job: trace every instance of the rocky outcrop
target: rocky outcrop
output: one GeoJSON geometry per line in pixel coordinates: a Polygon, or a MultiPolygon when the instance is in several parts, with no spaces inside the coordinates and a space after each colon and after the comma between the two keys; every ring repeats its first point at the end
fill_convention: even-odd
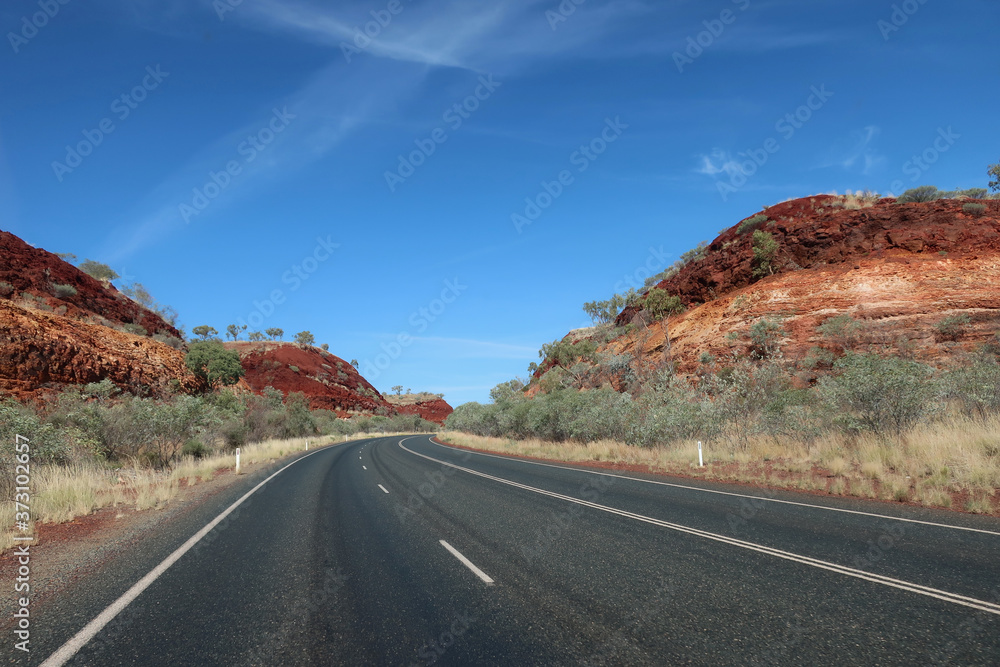
{"type": "Polygon", "coordinates": [[[262,343],[235,342],[224,345],[239,352],[245,373],[245,381],[254,392],[261,393],[268,385],[287,395],[293,392],[301,392],[308,398],[312,409],[323,409],[335,412],[343,418],[356,414],[393,414],[395,410],[368,381],[363,378],[353,366],[332,354],[315,347],[302,347],[296,344],[272,342],[262,343]]]}
{"type": "Polygon", "coordinates": [[[159,333],[180,339],[179,331],[158,315],[120,293],[113,285],[97,280],[50,252],[31,246],[12,234],[0,230],[0,298],[34,308],[53,311],[71,319],[112,326],[129,324],[141,326],[150,335],[159,333]],[[73,289],[56,290],[62,284],[73,289]]]}
{"type": "Polygon", "coordinates": [[[10,396],[23,400],[41,397],[50,390],[109,379],[122,389],[141,395],[158,395],[177,390],[190,392],[201,391],[203,387],[184,365],[184,353],[152,339],[46,312],[24,308],[9,301],[0,300],[0,396],[10,396]]]}
{"type": "Polygon", "coordinates": [[[443,396],[437,394],[422,393],[418,394],[409,394],[397,396],[389,395],[384,398],[401,414],[410,414],[417,415],[426,420],[443,425],[445,420],[454,410],[443,398],[443,396]]]}

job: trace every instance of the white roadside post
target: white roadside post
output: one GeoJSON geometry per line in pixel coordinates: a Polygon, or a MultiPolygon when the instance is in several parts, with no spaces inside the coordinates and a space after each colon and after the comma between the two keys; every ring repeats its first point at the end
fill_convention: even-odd
{"type": "Polygon", "coordinates": [[[703,465],[702,442],[698,440],[698,449],[699,467],[703,467],[703,465]]]}
{"type": "Polygon", "coordinates": [[[236,474],[239,474],[240,470],[240,456],[241,452],[239,447],[236,450],[236,463],[235,470],[236,474]]]}

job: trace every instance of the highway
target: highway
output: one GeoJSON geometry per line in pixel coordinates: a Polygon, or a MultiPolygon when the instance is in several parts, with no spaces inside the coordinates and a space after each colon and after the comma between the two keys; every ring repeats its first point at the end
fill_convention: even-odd
{"type": "Polygon", "coordinates": [[[463,451],[434,443],[428,435],[349,442],[304,454],[239,484],[133,554],[126,554],[37,611],[30,663],[16,658],[11,664],[80,665],[738,665],[808,664],[829,665],[1000,664],[1000,520],[927,509],[627,473],[608,473],[463,451]]]}

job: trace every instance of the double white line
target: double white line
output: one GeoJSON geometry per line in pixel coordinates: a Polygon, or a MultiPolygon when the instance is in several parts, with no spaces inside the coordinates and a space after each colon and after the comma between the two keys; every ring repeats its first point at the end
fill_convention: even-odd
{"type": "Polygon", "coordinates": [[[669,522],[530,486],[460,466],[416,452],[408,448],[400,441],[399,446],[411,454],[484,478],[514,487],[654,525],[685,533],[825,570],[953,603],[1000,616],[1000,605],[985,601],[864,571],[722,535],[669,522]]]}

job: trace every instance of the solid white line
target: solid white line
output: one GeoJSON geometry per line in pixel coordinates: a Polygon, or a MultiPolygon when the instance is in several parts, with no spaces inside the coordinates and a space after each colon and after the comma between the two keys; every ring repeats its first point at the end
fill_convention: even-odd
{"type": "Polygon", "coordinates": [[[446,548],[450,552],[461,562],[474,573],[483,581],[488,585],[492,585],[495,583],[493,579],[486,574],[457,550],[444,540],[439,540],[440,544],[446,548]]]}
{"type": "Polygon", "coordinates": [[[288,464],[261,482],[235,502],[189,539],[109,606],[44,661],[40,667],[59,667],[68,661],[122,611],[225,518],[257,491],[282,472],[293,465],[328,448],[324,447],[302,457],[288,464]]]}
{"type": "Polygon", "coordinates": [[[900,589],[994,614],[1000,616],[1000,604],[993,603],[880,575],[742,540],[653,518],[534,487],[491,475],[436,459],[409,449],[400,441],[398,446],[414,455],[478,476],[508,485],[595,509],[681,532],[830,571],[840,574],[900,589]]]}
{"type": "Polygon", "coordinates": [[[383,485],[379,484],[378,485],[378,486],[384,493],[389,494],[389,492],[383,485]]]}
{"type": "Polygon", "coordinates": [[[715,494],[798,506],[829,511],[860,515],[884,519],[931,526],[1000,536],[1000,532],[983,529],[919,520],[848,509],[832,507],[747,494],[743,494],[639,478],[572,467],[538,462],[511,456],[495,455],[446,445],[430,439],[431,443],[449,450],[467,452],[481,456],[533,465],[621,479],[631,481],[715,494]]]}

